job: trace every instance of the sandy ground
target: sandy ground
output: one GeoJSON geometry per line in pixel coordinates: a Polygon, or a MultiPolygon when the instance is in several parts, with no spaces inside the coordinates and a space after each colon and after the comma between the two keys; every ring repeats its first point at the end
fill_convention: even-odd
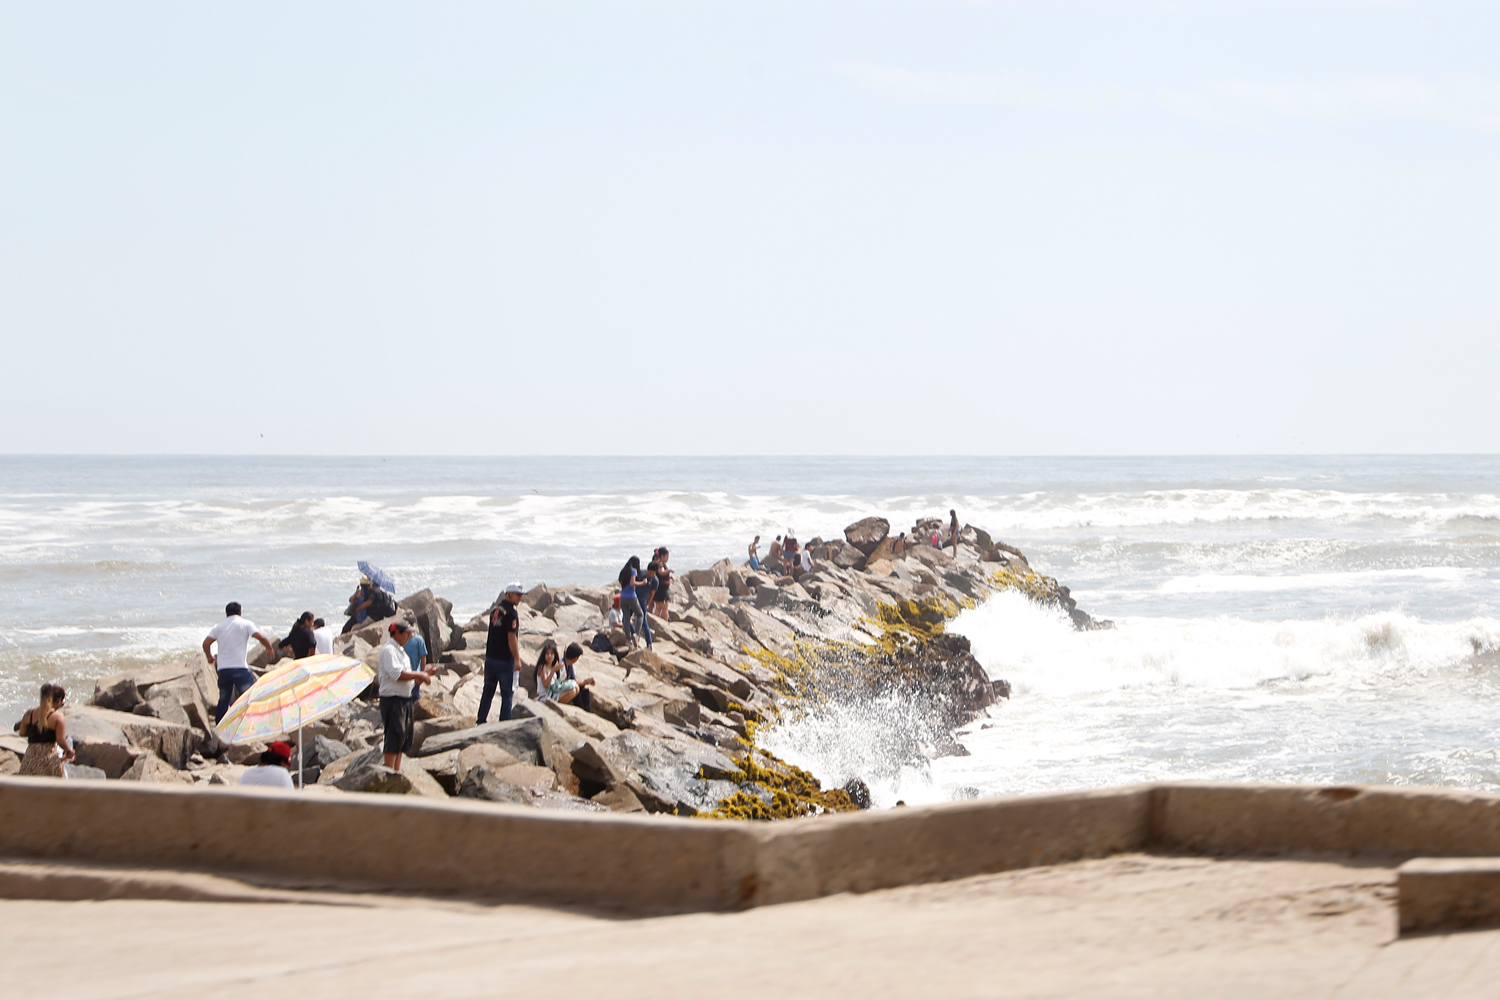
{"type": "Polygon", "coordinates": [[[91,998],[440,997],[656,997],[685,994],[733,997],[1116,997],[1187,998],[1500,997],[1500,930],[1396,940],[1393,869],[1323,860],[1210,859],[1135,854],[985,877],[724,914],[620,920],[538,908],[356,899],[361,905],[139,901],[0,901],[0,975],[9,995],[91,998]]]}

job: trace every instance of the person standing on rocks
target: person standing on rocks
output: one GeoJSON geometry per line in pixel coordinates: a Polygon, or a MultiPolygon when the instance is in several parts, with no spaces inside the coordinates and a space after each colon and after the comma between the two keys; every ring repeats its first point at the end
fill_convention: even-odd
{"type": "Polygon", "coordinates": [[[412,692],[417,686],[431,681],[435,673],[410,669],[410,662],[405,647],[414,630],[405,621],[395,621],[389,627],[389,637],[379,650],[378,670],[379,710],[383,728],[383,752],[385,766],[399,772],[402,755],[410,753],[413,734],[412,692]]]}
{"type": "Polygon", "coordinates": [[[652,638],[646,613],[638,598],[637,586],[645,586],[648,578],[640,573],[640,561],[638,556],[631,556],[619,574],[619,582],[621,586],[620,605],[631,647],[635,648],[637,631],[635,621],[639,618],[641,630],[645,638],[647,649],[651,648],[652,638]]]}
{"type": "Polygon", "coordinates": [[[13,729],[27,739],[27,748],[20,765],[19,775],[65,778],[64,761],[72,761],[76,756],[67,739],[66,720],[61,710],[66,693],[64,687],[48,683],[41,686],[38,706],[28,710],[13,729]]]}
{"type": "Polygon", "coordinates": [[[231,704],[253,685],[255,678],[249,668],[246,654],[249,640],[253,638],[261,643],[273,663],[277,657],[271,642],[254,623],[241,616],[241,605],[237,602],[230,602],[225,609],[226,618],[211,629],[202,644],[204,655],[216,666],[220,697],[215,712],[215,721],[221,720],[231,704]],[[218,642],[218,653],[214,654],[210,648],[218,642]]]}
{"type": "Polygon", "coordinates": [[[665,621],[669,621],[669,591],[673,574],[668,565],[669,551],[666,547],[662,547],[657,550],[655,561],[658,567],[656,579],[657,583],[652,603],[656,615],[665,621]]]}
{"type": "Polygon", "coordinates": [[[749,567],[753,570],[760,570],[760,564],[757,553],[760,537],[758,534],[749,545],[748,549],[749,559],[749,567]]]}
{"type": "Polygon", "coordinates": [[[281,741],[269,743],[267,750],[261,753],[258,765],[246,769],[239,779],[239,785],[294,789],[295,785],[289,773],[292,749],[290,745],[281,741]]]}
{"type": "Polygon", "coordinates": [[[782,544],[783,557],[786,564],[785,569],[785,575],[795,576],[800,568],[799,563],[799,553],[800,545],[792,529],[788,528],[782,544]]]}
{"type": "Polygon", "coordinates": [[[500,722],[511,719],[519,653],[518,641],[519,621],[517,607],[525,591],[519,582],[511,582],[490,614],[487,637],[483,685],[477,720],[479,724],[486,724],[497,685],[501,693],[500,722]]]}
{"type": "MultiPolygon", "coordinates": [[[[403,646],[410,662],[410,670],[425,672],[428,666],[428,651],[425,639],[419,631],[413,630],[409,639],[403,646]]],[[[421,692],[419,688],[414,688],[411,697],[414,711],[416,702],[420,699],[421,692]]]]}
{"type": "Polygon", "coordinates": [[[950,509],[950,536],[953,552],[953,558],[957,561],[960,538],[960,527],[959,520],[956,514],[956,510],[950,509]]]}

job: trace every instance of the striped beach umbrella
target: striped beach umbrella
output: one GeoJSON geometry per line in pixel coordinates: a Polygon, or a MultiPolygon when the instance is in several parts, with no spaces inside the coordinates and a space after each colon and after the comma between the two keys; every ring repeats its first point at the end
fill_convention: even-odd
{"type": "Polygon", "coordinates": [[[217,736],[227,744],[266,741],[298,731],[298,774],[302,774],[301,727],[329,716],[358,695],[374,680],[374,672],[359,660],[339,654],[321,654],[284,663],[265,673],[233,704],[215,728],[217,736]]]}

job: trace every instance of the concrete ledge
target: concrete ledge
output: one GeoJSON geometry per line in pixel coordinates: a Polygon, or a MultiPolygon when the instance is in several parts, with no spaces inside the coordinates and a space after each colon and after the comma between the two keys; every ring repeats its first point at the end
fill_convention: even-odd
{"type": "Polygon", "coordinates": [[[1500,926],[1500,858],[1477,858],[1451,859],[1417,858],[1403,864],[1397,869],[1399,926],[1402,934],[1500,926]]]}
{"type": "Polygon", "coordinates": [[[772,825],[764,844],[758,903],[776,903],[846,892],[863,892],[892,886],[941,881],[1140,849],[1148,843],[1152,788],[1144,785],[1109,790],[976,800],[922,808],[831,816],[772,825]]]}
{"type": "Polygon", "coordinates": [[[1152,820],[1152,840],[1160,846],[1193,852],[1272,853],[1291,851],[1332,851],[1360,855],[1421,855],[1500,856],[1500,794],[1439,789],[1380,786],[1288,786],[1261,784],[1211,784],[1183,783],[1156,786],[1152,820]]]}
{"type": "MultiPolygon", "coordinates": [[[[915,883],[939,881],[1146,848],[1247,854],[1315,851],[1388,856],[1442,855],[1500,857],[1500,795],[1408,788],[1177,784],[994,799],[767,824],[556,812],[455,799],[442,801],[379,795],[318,796],[274,790],[0,778],[0,815],[27,820],[0,824],[0,858],[238,875],[273,881],[280,888],[405,893],[643,913],[718,911],[915,883]]],[[[10,880],[23,893],[28,876],[21,873],[10,880]]]]}

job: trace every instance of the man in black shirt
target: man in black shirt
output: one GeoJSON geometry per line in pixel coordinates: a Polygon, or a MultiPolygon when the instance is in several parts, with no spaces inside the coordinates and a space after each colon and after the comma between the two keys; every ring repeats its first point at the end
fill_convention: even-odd
{"type": "Polygon", "coordinates": [[[515,676],[517,672],[519,623],[517,608],[523,593],[522,585],[517,581],[507,585],[500,600],[490,613],[486,650],[483,687],[477,720],[480,724],[486,723],[497,684],[501,692],[500,722],[511,719],[515,676]]]}

